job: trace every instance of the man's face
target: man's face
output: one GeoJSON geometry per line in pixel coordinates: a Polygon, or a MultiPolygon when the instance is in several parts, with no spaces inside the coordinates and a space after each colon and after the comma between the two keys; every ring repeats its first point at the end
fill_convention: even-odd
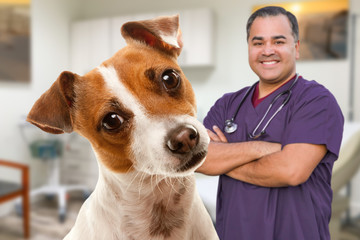
{"type": "Polygon", "coordinates": [[[251,27],[248,42],[249,65],[264,83],[279,83],[287,80],[293,76],[296,72],[295,63],[299,56],[299,41],[295,42],[290,23],[286,16],[282,15],[277,16],[261,17],[256,18],[251,27]]]}

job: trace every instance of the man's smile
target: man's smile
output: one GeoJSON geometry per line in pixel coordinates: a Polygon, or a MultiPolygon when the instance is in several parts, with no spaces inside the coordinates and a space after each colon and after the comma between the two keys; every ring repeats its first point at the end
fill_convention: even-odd
{"type": "Polygon", "coordinates": [[[279,62],[279,61],[274,60],[272,61],[261,61],[261,64],[268,65],[273,65],[279,62]]]}

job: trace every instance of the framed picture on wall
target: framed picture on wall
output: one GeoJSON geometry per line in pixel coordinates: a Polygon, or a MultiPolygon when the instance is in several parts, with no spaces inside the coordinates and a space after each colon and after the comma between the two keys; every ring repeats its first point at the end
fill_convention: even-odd
{"type": "Polygon", "coordinates": [[[26,83],[30,82],[30,0],[1,0],[0,3],[0,82],[7,82],[26,83]]]}
{"type": "MultiPolygon", "coordinates": [[[[297,17],[299,25],[300,51],[300,60],[318,60],[343,59],[347,57],[347,44],[348,28],[347,24],[348,20],[349,4],[349,0],[313,0],[315,1],[291,2],[287,2],[275,4],[270,4],[276,6],[280,6],[293,13],[297,17]]],[[[254,7],[253,11],[265,6],[264,5],[254,7]]]]}

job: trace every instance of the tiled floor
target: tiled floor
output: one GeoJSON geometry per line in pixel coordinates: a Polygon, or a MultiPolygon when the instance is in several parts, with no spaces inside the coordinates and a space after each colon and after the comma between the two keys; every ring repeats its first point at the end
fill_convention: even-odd
{"type": "MultiPolygon", "coordinates": [[[[30,218],[31,226],[31,238],[27,240],[59,240],[63,238],[70,230],[74,223],[76,219],[77,214],[83,202],[82,198],[71,198],[68,203],[68,209],[66,219],[64,223],[60,223],[59,218],[57,213],[57,209],[56,200],[42,200],[38,203],[32,204],[31,209],[31,214],[30,218]]],[[[24,240],[23,235],[22,218],[16,215],[15,211],[8,216],[0,218],[0,240],[24,240]]]]}

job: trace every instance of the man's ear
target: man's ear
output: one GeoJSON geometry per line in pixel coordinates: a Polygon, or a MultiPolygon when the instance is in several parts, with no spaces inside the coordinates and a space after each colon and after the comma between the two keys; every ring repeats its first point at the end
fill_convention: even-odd
{"type": "Polygon", "coordinates": [[[129,44],[131,41],[136,40],[162,51],[175,57],[179,57],[183,45],[181,32],[179,26],[179,15],[174,16],[160,17],[149,20],[139,21],[135,21],[126,23],[122,26],[121,31],[122,35],[129,44]]]}
{"type": "Polygon", "coordinates": [[[62,72],[58,78],[50,88],[38,99],[32,108],[27,117],[27,121],[37,126],[41,129],[47,132],[55,134],[60,134],[65,132],[69,133],[73,131],[73,127],[71,115],[71,110],[74,106],[75,96],[74,85],[79,76],[73,73],[65,71],[66,72],[62,72]]]}
{"type": "Polygon", "coordinates": [[[300,57],[300,43],[299,39],[296,43],[295,41],[295,50],[296,52],[295,55],[297,61],[300,57]]]}

